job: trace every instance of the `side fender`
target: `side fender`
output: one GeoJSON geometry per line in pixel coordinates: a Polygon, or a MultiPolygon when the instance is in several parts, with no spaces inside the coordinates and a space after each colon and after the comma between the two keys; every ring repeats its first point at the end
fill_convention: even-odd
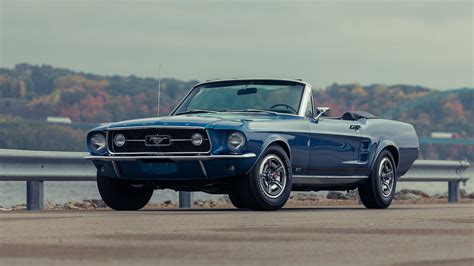
{"type": "Polygon", "coordinates": [[[287,153],[290,160],[291,162],[291,150],[287,140],[281,136],[277,135],[269,135],[269,136],[265,138],[253,164],[249,171],[254,167],[257,162],[261,157],[264,151],[271,145],[275,143],[277,143],[283,147],[283,148],[287,153]]]}

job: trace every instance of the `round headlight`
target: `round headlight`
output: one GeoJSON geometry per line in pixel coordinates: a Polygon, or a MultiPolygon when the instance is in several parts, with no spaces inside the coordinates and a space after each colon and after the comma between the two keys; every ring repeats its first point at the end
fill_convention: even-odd
{"type": "Polygon", "coordinates": [[[227,146],[232,152],[236,152],[239,151],[245,146],[246,140],[245,136],[242,133],[238,132],[232,132],[234,133],[230,134],[227,140],[227,146]]]}
{"type": "Polygon", "coordinates": [[[191,138],[192,144],[196,146],[200,146],[203,142],[204,138],[203,137],[200,133],[194,133],[191,138]]]}
{"type": "Polygon", "coordinates": [[[105,136],[101,133],[95,133],[90,139],[90,148],[91,148],[93,152],[99,153],[104,151],[106,147],[106,141],[105,136]]]}
{"type": "Polygon", "coordinates": [[[117,147],[121,147],[125,145],[126,141],[126,137],[122,134],[119,134],[115,135],[114,139],[114,143],[117,147]]]}

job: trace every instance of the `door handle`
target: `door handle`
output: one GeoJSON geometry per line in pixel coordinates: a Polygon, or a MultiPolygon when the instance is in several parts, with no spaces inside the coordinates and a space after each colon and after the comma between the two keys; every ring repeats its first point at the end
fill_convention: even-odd
{"type": "Polygon", "coordinates": [[[357,130],[358,130],[362,127],[359,125],[350,125],[350,129],[357,130]]]}

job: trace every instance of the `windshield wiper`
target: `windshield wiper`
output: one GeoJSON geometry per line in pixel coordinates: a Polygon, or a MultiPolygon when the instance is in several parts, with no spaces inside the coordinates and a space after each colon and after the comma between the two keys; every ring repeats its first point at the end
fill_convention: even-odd
{"type": "Polygon", "coordinates": [[[193,109],[191,110],[185,111],[178,113],[174,114],[177,115],[189,114],[204,113],[220,113],[217,111],[209,110],[197,109],[193,109]]]}
{"type": "Polygon", "coordinates": [[[243,109],[241,110],[228,110],[225,112],[253,112],[264,113],[276,115],[279,115],[279,113],[277,112],[267,110],[257,109],[243,109]]]}

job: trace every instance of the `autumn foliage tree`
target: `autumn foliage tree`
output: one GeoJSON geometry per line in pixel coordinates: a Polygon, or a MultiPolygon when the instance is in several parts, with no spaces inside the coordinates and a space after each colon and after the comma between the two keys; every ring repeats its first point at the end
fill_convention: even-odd
{"type": "MultiPolygon", "coordinates": [[[[68,141],[70,150],[85,150],[83,138],[88,126],[98,123],[157,116],[157,94],[158,80],[151,78],[142,78],[134,76],[103,76],[85,73],[80,73],[65,69],[44,65],[38,66],[26,64],[19,64],[12,69],[0,67],[0,149],[5,147],[48,149],[69,149],[61,143],[68,141]],[[48,116],[58,116],[69,117],[78,127],[51,125],[41,123],[48,116]],[[25,138],[32,135],[41,141],[31,142],[25,138]],[[53,140],[47,136],[54,136],[53,140]],[[80,126],[86,124],[85,128],[80,126]]],[[[428,136],[434,131],[445,131],[454,132],[465,138],[473,138],[474,112],[474,88],[439,91],[420,86],[375,84],[364,86],[360,84],[334,84],[325,88],[313,90],[315,106],[327,106],[331,108],[331,116],[342,115],[345,111],[356,110],[368,111],[380,117],[399,120],[413,124],[420,136],[428,136]]],[[[161,79],[161,115],[167,115],[185,94],[197,81],[181,81],[174,79],[161,79]]],[[[467,158],[474,159],[473,146],[451,146],[447,148],[441,145],[427,145],[422,147],[422,158],[447,158],[460,159],[467,158]]]]}

